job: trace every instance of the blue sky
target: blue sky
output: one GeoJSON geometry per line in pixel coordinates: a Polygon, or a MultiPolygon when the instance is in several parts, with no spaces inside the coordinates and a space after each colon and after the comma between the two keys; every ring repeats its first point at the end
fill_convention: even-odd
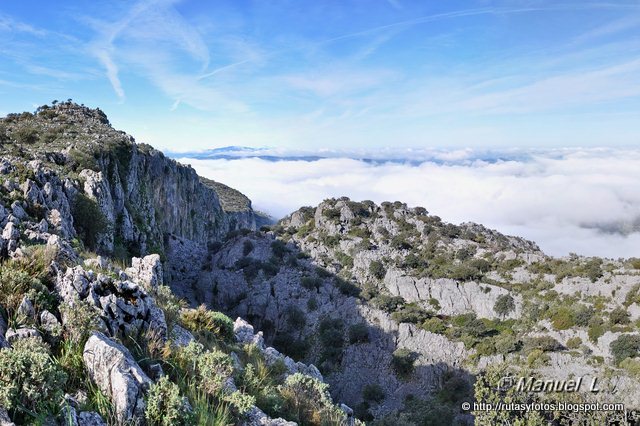
{"type": "Polygon", "coordinates": [[[28,109],[55,99],[71,99],[104,109],[114,125],[142,141],[176,152],[232,145],[314,149],[405,147],[477,147],[640,146],[640,1],[410,1],[406,0],[310,1],[51,1],[0,2],[0,115],[28,109]]]}

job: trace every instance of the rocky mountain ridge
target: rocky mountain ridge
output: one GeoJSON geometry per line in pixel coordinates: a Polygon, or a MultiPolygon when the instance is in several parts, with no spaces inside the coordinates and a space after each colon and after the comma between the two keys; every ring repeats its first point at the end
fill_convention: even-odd
{"type": "Polygon", "coordinates": [[[67,102],[0,119],[0,137],[2,145],[0,203],[0,256],[0,424],[99,425],[166,425],[193,424],[296,425],[280,416],[299,421],[310,416],[342,424],[355,424],[350,408],[333,404],[317,368],[294,361],[266,344],[247,322],[239,318],[234,322],[222,313],[187,307],[165,284],[188,281],[199,255],[234,230],[255,228],[255,217],[248,199],[229,187],[199,178],[194,172],[111,127],[102,112],[67,102]]]}
{"type": "MultiPolygon", "coordinates": [[[[198,177],[193,170],[111,128],[105,113],[67,102],[0,119],[0,179],[0,251],[0,348],[0,379],[10,390],[29,385],[47,395],[59,387],[67,393],[61,406],[40,406],[37,401],[19,400],[15,390],[0,395],[14,423],[30,423],[38,412],[49,421],[64,414],[82,425],[135,422],[153,424],[209,424],[207,418],[227,424],[353,424],[358,419],[380,425],[443,424],[496,424],[517,420],[574,424],[574,414],[541,412],[493,414],[461,410],[462,401],[505,398],[490,381],[502,374],[530,374],[552,378],[597,377],[605,390],[597,395],[577,394],[576,399],[623,402],[632,409],[640,398],[640,261],[573,257],[557,259],[546,256],[534,243],[473,224],[449,225],[423,208],[394,203],[356,202],[346,198],[326,200],[316,207],[304,207],[271,226],[256,229],[261,220],[245,196],[223,184],[198,177]],[[14,382],[8,362],[40,365],[50,372],[45,383],[14,382]],[[223,314],[238,318],[234,323],[223,314]]],[[[524,394],[527,401],[553,401],[554,395],[524,394]]],[[[594,412],[577,420],[597,422],[594,412]]]]}

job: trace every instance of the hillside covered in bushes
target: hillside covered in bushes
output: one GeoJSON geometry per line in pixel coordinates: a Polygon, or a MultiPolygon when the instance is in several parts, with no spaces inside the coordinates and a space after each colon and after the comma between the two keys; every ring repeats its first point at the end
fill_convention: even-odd
{"type": "Polygon", "coordinates": [[[345,197],[301,208],[270,227],[253,210],[249,199],[227,185],[198,177],[194,170],[112,128],[104,113],[68,101],[40,107],[33,113],[10,114],[0,122],[0,424],[129,425],[351,425],[363,422],[375,425],[603,424],[619,418],[620,412],[529,411],[477,412],[462,409],[462,402],[616,402],[636,410],[640,395],[640,260],[546,256],[534,243],[470,223],[452,225],[421,207],[410,207],[401,202],[353,201],[345,197]],[[566,394],[515,391],[497,386],[504,375],[563,380],[581,377],[586,384],[597,378],[601,391],[566,394]]]}

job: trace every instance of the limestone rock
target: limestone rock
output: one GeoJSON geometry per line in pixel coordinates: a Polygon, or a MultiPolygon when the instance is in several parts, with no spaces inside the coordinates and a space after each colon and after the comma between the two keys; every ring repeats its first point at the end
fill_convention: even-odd
{"type": "Polygon", "coordinates": [[[15,426],[15,423],[12,422],[7,412],[4,408],[0,406],[0,426],[15,426]]]}
{"type": "Polygon", "coordinates": [[[163,285],[163,271],[159,254],[152,254],[142,258],[132,257],[132,266],[126,270],[126,273],[130,275],[137,282],[149,291],[155,291],[159,285],[163,285]]]}
{"type": "Polygon", "coordinates": [[[101,333],[93,333],[85,345],[83,353],[83,359],[89,375],[92,380],[112,401],[117,419],[122,423],[133,420],[141,423],[144,417],[145,402],[143,398],[152,381],[137,364],[128,350],[123,346],[113,341],[101,333]]]}
{"type": "Polygon", "coordinates": [[[24,327],[25,328],[13,329],[9,329],[6,333],[5,338],[8,343],[12,343],[16,341],[16,340],[34,337],[41,337],[40,333],[36,329],[32,328],[28,328],[24,327]]]}
{"type": "Polygon", "coordinates": [[[174,325],[169,336],[169,338],[174,346],[181,347],[186,347],[191,342],[195,340],[193,334],[178,324],[174,324],[174,325]]]}

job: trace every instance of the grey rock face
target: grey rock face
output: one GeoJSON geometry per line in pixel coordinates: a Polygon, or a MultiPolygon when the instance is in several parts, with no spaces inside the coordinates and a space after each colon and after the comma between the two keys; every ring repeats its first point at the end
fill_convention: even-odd
{"type": "Polygon", "coordinates": [[[137,282],[139,284],[149,291],[155,291],[157,287],[164,284],[163,275],[163,268],[158,254],[152,254],[142,258],[132,257],[132,266],[126,270],[127,274],[131,275],[137,282]]]}
{"type": "Polygon", "coordinates": [[[114,407],[115,413],[120,423],[131,421],[143,424],[145,405],[143,397],[152,382],[139,366],[125,347],[113,341],[101,333],[94,333],[88,340],[84,347],[83,356],[84,362],[90,377],[100,390],[110,397],[114,407]]]}
{"type": "Polygon", "coordinates": [[[12,422],[6,410],[2,407],[0,407],[0,426],[15,426],[15,423],[12,422]]]}
{"type": "Polygon", "coordinates": [[[174,325],[169,335],[169,338],[172,344],[177,347],[184,347],[188,346],[191,342],[195,340],[195,339],[192,333],[182,327],[178,324],[174,324],[174,325]]]}
{"type": "Polygon", "coordinates": [[[41,337],[40,333],[36,329],[32,328],[20,328],[18,329],[11,329],[7,330],[5,337],[7,342],[11,344],[12,343],[20,339],[35,337],[41,337]]]}
{"type": "Polygon", "coordinates": [[[33,319],[35,316],[35,310],[31,301],[25,296],[24,296],[18,308],[18,314],[23,316],[27,318],[33,319]]]}
{"type": "MultiPolygon", "coordinates": [[[[68,268],[64,274],[59,273],[55,283],[57,292],[66,303],[72,306],[80,300],[85,301],[95,308],[106,325],[108,334],[112,336],[120,335],[136,336],[143,331],[152,330],[161,339],[166,339],[167,327],[163,311],[156,306],[153,298],[140,286],[129,280],[126,274],[120,279],[115,279],[100,273],[96,274],[92,271],[85,271],[83,267],[77,266],[73,268],[68,268]]],[[[63,323],[67,323],[64,316],[63,323]]]]}
{"type": "Polygon", "coordinates": [[[77,417],[78,426],[107,426],[107,424],[99,414],[95,412],[80,412],[77,417]]]}

